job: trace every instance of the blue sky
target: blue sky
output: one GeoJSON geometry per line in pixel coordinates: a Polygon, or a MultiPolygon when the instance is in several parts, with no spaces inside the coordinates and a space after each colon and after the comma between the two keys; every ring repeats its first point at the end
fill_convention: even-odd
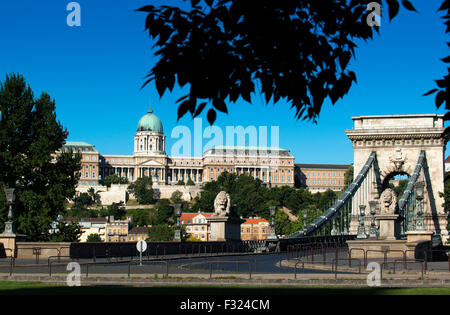
{"type": "MultiPolygon", "coordinates": [[[[171,137],[172,130],[179,124],[194,130],[194,122],[189,114],[177,122],[177,107],[174,102],[184,94],[178,89],[159,97],[153,84],[141,89],[146,74],[156,62],[151,49],[152,43],[144,30],[145,14],[134,11],[145,4],[176,3],[180,1],[126,0],[115,1],[95,0],[78,0],[81,7],[81,27],[69,27],[66,22],[68,0],[17,0],[0,2],[0,36],[2,44],[0,51],[0,81],[4,80],[7,74],[14,72],[23,74],[37,96],[44,90],[56,100],[57,118],[69,132],[68,140],[90,142],[103,154],[133,154],[133,138],[140,117],[146,113],[150,104],[163,123],[166,137],[166,151],[170,154],[170,148],[178,140],[171,137]]],[[[353,163],[353,147],[344,132],[354,126],[351,116],[399,114],[444,113],[444,109],[436,110],[433,97],[421,97],[424,93],[434,87],[434,80],[443,77],[446,67],[440,59],[448,55],[447,38],[440,14],[436,12],[442,0],[412,1],[419,13],[403,10],[390,24],[386,10],[382,11],[381,31],[372,41],[358,43],[355,60],[350,61],[350,68],[356,72],[358,80],[347,95],[333,106],[327,100],[317,124],[296,120],[294,110],[284,102],[266,105],[261,95],[253,95],[253,104],[243,101],[229,105],[229,115],[219,114],[215,125],[225,130],[226,126],[276,126],[280,127],[280,146],[290,150],[298,163],[353,163]]],[[[208,126],[206,112],[202,115],[204,128],[208,126]]],[[[203,139],[204,146],[210,139],[203,139]]]]}

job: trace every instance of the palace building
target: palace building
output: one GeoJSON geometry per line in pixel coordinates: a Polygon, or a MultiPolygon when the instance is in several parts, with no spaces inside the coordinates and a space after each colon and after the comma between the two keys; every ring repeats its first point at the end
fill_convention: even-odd
{"type": "Polygon", "coordinates": [[[94,145],[83,142],[67,142],[62,150],[71,150],[82,154],[82,166],[79,186],[96,186],[101,185],[103,180],[109,175],[116,174],[120,177],[126,177],[130,183],[143,176],[152,177],[153,183],[160,186],[174,185],[181,181],[186,182],[189,178],[196,184],[201,184],[205,182],[216,180],[222,172],[228,172],[240,175],[245,173],[259,179],[268,186],[294,186],[294,156],[287,150],[275,147],[227,146],[216,147],[208,150],[200,157],[171,157],[166,154],[165,136],[162,123],[150,107],[147,113],[139,120],[136,133],[133,140],[134,146],[134,151],[132,155],[110,155],[98,153],[94,145]]]}

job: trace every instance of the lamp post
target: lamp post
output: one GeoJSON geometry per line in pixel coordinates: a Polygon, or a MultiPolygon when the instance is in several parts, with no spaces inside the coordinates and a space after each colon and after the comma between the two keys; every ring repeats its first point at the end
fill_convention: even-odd
{"type": "Polygon", "coordinates": [[[276,234],[274,222],[274,218],[276,213],[276,207],[274,206],[270,206],[269,209],[271,218],[270,231],[270,235],[268,236],[268,240],[278,240],[278,238],[276,234]]]}
{"type": "Polygon", "coordinates": [[[13,204],[15,201],[15,189],[13,188],[5,188],[4,191],[5,192],[7,205],[9,206],[8,216],[8,220],[9,221],[5,222],[5,227],[4,234],[14,234],[16,233],[14,224],[13,219],[13,204]]]}
{"type": "Polygon", "coordinates": [[[372,201],[369,201],[370,212],[371,220],[371,224],[369,233],[369,237],[372,238],[376,238],[377,236],[377,228],[375,222],[376,209],[378,204],[379,203],[375,200],[370,200],[372,201]]]}
{"type": "Polygon", "coordinates": [[[424,220],[423,202],[424,196],[424,190],[425,184],[423,181],[415,184],[415,195],[417,203],[417,208],[415,222],[415,230],[420,231],[425,231],[424,220]]]}
{"type": "Polygon", "coordinates": [[[360,210],[359,223],[357,239],[366,239],[367,237],[366,233],[365,232],[365,222],[364,224],[365,210],[366,206],[364,205],[360,205],[360,210]]]}
{"type": "Polygon", "coordinates": [[[307,227],[307,217],[308,213],[305,209],[303,212],[302,210],[303,222],[303,227],[304,235],[306,235],[307,227]]]}
{"type": "Polygon", "coordinates": [[[182,212],[182,204],[176,203],[178,204],[174,204],[174,212],[177,218],[177,227],[175,231],[174,241],[181,241],[181,232],[180,219],[182,212]]]}

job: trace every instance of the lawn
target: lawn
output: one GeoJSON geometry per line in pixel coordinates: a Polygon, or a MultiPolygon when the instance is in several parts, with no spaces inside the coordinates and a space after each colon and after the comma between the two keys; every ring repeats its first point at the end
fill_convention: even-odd
{"type": "Polygon", "coordinates": [[[179,284],[172,286],[134,287],[118,286],[95,286],[73,287],[35,282],[14,282],[0,281],[0,295],[111,295],[192,295],[225,296],[229,295],[236,296],[271,296],[294,295],[450,295],[450,288],[380,288],[358,287],[343,287],[281,286],[265,286],[231,285],[222,286],[204,285],[187,285],[179,284]]]}

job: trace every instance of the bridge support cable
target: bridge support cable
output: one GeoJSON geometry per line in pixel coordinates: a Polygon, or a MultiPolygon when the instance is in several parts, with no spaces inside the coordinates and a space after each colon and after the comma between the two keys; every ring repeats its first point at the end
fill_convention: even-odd
{"type": "Polygon", "coordinates": [[[413,173],[410,177],[407,185],[404,191],[402,196],[398,202],[399,215],[402,221],[400,228],[400,233],[403,239],[406,237],[406,232],[414,230],[414,220],[416,204],[415,192],[414,188],[420,177],[423,172],[423,168],[426,167],[426,155],[424,150],[422,150],[419,155],[418,161],[415,168],[413,173]]]}
{"type": "Polygon", "coordinates": [[[352,211],[352,204],[367,204],[373,189],[374,175],[373,167],[376,161],[376,152],[373,151],[357,176],[341,197],[329,209],[313,222],[304,229],[296,232],[289,236],[289,238],[295,238],[316,235],[325,235],[350,234],[350,218],[352,211]]]}

